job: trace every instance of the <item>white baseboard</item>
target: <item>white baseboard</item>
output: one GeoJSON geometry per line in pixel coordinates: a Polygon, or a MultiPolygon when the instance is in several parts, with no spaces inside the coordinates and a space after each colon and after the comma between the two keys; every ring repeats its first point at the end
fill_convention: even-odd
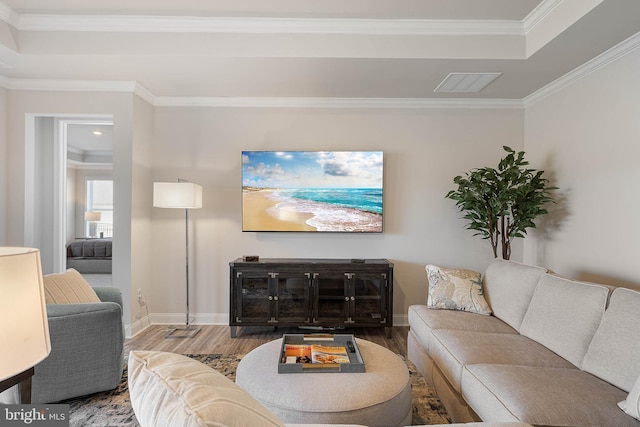
{"type": "Polygon", "coordinates": [[[394,314],[393,317],[393,325],[396,326],[408,326],[408,315],[406,314],[394,314]]]}
{"type": "MultiPolygon", "coordinates": [[[[152,325],[179,325],[185,323],[186,317],[184,313],[153,313],[139,319],[129,325],[125,325],[125,330],[126,338],[131,338],[152,325]]],[[[225,326],[229,324],[229,313],[206,313],[204,314],[192,314],[190,323],[194,325],[218,325],[225,326]]],[[[408,326],[408,316],[405,314],[397,314],[393,316],[393,324],[396,326],[408,326]]]]}

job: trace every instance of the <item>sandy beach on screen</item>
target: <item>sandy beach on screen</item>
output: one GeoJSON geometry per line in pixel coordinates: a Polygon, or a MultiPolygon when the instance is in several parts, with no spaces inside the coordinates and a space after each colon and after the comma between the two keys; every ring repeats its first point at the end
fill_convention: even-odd
{"type": "Polygon", "coordinates": [[[314,216],[312,214],[308,214],[284,211],[275,207],[278,201],[269,197],[271,190],[266,190],[246,191],[243,191],[243,230],[246,231],[316,231],[316,228],[308,225],[304,222],[314,216]]]}

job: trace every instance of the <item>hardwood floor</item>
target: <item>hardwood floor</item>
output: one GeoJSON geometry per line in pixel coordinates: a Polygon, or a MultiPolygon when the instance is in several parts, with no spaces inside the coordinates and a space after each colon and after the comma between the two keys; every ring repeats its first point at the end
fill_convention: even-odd
{"type": "MultiPolygon", "coordinates": [[[[247,327],[239,328],[237,338],[230,338],[229,326],[216,326],[212,325],[198,326],[201,330],[194,338],[166,338],[167,333],[175,327],[168,325],[153,325],[125,342],[125,356],[127,358],[130,350],[151,350],[172,352],[182,354],[245,354],[265,343],[281,337],[285,333],[312,333],[308,331],[295,328],[247,327]]],[[[398,326],[392,328],[391,338],[387,338],[385,328],[358,328],[338,331],[334,333],[348,333],[383,346],[398,354],[406,357],[408,326],[398,326]]]]}

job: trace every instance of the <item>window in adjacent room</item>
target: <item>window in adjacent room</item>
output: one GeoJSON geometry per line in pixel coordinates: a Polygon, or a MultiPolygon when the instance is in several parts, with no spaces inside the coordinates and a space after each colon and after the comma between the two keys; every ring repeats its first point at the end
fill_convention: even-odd
{"type": "MultiPolygon", "coordinates": [[[[99,220],[85,220],[85,227],[86,235],[93,237],[113,237],[113,180],[102,180],[87,179],[86,184],[87,191],[86,200],[86,213],[99,213],[99,220]]],[[[94,218],[97,216],[93,215],[90,217],[94,218]]]]}

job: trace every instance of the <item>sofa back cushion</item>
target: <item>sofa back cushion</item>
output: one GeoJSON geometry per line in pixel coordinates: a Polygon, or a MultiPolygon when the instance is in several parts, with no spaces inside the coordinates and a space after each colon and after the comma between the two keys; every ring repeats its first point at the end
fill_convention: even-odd
{"type": "Polygon", "coordinates": [[[494,315],[518,331],[540,277],[547,271],[543,268],[521,264],[511,261],[495,260],[485,269],[484,286],[485,297],[489,304],[494,315]]]}
{"type": "Polygon", "coordinates": [[[580,368],[585,354],[604,314],[610,289],[603,285],[592,284],[577,282],[550,274],[544,274],[541,278],[522,323],[520,333],[538,342],[580,368]]]}
{"type": "Polygon", "coordinates": [[[597,376],[610,383],[628,392],[632,389],[636,380],[640,375],[640,292],[624,288],[616,288],[611,295],[609,305],[595,334],[582,363],[582,369],[597,376]]]}

